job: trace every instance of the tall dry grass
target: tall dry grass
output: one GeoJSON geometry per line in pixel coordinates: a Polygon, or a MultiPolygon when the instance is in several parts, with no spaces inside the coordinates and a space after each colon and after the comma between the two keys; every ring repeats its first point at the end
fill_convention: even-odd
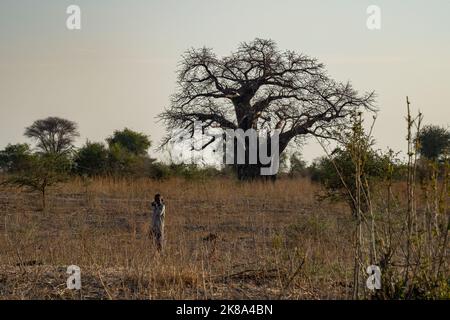
{"type": "Polygon", "coordinates": [[[191,182],[180,179],[159,182],[150,180],[119,180],[103,178],[94,180],[77,179],[52,190],[48,200],[48,209],[44,212],[39,209],[39,196],[3,188],[0,197],[0,294],[3,299],[206,299],[214,298],[231,299],[258,298],[262,299],[349,298],[351,294],[351,216],[345,204],[319,202],[316,197],[321,191],[320,187],[311,183],[308,179],[280,180],[275,183],[254,182],[244,183],[223,179],[191,182]],[[156,191],[164,195],[167,205],[166,230],[167,241],[165,251],[159,255],[148,236],[151,198],[156,191]],[[80,266],[82,274],[82,288],[79,292],[66,289],[66,267],[73,264],[80,266]]]}

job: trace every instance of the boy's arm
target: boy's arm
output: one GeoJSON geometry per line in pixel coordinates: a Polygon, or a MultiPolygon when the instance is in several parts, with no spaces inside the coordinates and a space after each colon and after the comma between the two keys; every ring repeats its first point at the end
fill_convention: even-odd
{"type": "Polygon", "coordinates": [[[150,213],[150,217],[152,215],[152,211],[154,211],[155,207],[155,202],[151,202],[151,211],[149,212],[146,210],[145,216],[148,216],[150,213]]]}

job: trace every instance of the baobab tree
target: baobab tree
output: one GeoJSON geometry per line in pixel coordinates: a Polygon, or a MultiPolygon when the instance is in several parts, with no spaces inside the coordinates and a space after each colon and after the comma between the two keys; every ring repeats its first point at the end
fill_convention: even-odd
{"type": "MultiPolygon", "coordinates": [[[[335,129],[348,124],[350,116],[359,109],[374,110],[374,92],[369,92],[361,95],[348,83],[340,83],[333,80],[327,75],[323,65],[313,58],[290,51],[280,51],[272,40],[256,39],[251,42],[241,44],[235,53],[224,57],[217,57],[210,48],[190,49],[183,55],[178,75],[178,88],[171,100],[171,104],[160,116],[170,131],[176,128],[187,128],[194,136],[195,122],[202,122],[202,131],[212,127],[235,130],[239,129],[272,132],[279,129],[279,153],[283,152],[291,141],[303,136],[309,135],[326,138],[332,138],[335,129]]],[[[259,171],[254,169],[261,165],[252,166],[235,164],[239,179],[255,178],[259,171]]],[[[212,140],[204,144],[203,149],[210,144],[212,140]]],[[[167,143],[170,137],[162,142],[167,143]]]]}

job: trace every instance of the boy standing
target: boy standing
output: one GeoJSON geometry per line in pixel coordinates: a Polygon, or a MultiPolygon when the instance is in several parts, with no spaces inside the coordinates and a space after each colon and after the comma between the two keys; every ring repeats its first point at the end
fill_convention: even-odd
{"type": "Polygon", "coordinates": [[[155,243],[158,251],[162,251],[164,243],[164,227],[165,209],[165,205],[163,199],[160,194],[155,194],[154,201],[151,205],[153,209],[152,218],[152,231],[155,243]]]}

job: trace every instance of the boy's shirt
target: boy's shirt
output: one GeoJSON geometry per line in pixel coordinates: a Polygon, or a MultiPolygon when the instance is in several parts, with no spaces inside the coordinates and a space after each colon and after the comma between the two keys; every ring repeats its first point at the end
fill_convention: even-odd
{"type": "Polygon", "coordinates": [[[163,224],[164,226],[165,208],[165,204],[163,203],[157,204],[156,202],[152,202],[151,207],[152,205],[153,211],[152,218],[153,228],[155,229],[162,230],[163,224]]]}

